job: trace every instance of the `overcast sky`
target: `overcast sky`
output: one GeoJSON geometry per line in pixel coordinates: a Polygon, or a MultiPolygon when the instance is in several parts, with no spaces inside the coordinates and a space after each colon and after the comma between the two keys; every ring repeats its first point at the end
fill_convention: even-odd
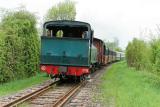
{"type": "MultiPolygon", "coordinates": [[[[160,6],[160,0],[73,0],[76,1],[76,7],[77,13],[76,20],[89,22],[94,30],[95,36],[104,40],[113,40],[115,37],[119,39],[119,45],[124,49],[127,45],[129,40],[130,41],[131,41],[133,37],[140,37],[140,33],[144,32],[149,29],[154,29],[156,26],[156,24],[160,24],[160,12],[159,14],[160,6]]],[[[64,0],[0,0],[0,8],[2,8],[13,9],[19,7],[21,3],[22,4],[26,6],[27,10],[32,11],[30,12],[35,12],[38,17],[39,17],[39,21],[42,21],[43,17],[46,13],[49,8],[59,2],[64,0]]],[[[141,36],[142,39],[145,36],[141,36]]]]}

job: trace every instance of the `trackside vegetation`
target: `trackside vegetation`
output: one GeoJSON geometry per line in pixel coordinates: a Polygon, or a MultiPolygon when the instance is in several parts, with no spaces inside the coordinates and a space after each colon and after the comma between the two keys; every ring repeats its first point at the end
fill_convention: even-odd
{"type": "Polygon", "coordinates": [[[156,75],[160,76],[160,38],[158,37],[156,38],[155,38],[149,41],[145,41],[140,39],[134,38],[128,45],[126,49],[126,57],[127,63],[129,67],[134,67],[138,70],[142,70],[142,71],[144,70],[155,74],[156,75]]]}
{"type": "MultiPolygon", "coordinates": [[[[3,84],[7,82],[14,81],[35,76],[39,73],[40,50],[40,34],[38,34],[42,31],[37,31],[37,19],[35,14],[28,11],[23,7],[22,8],[11,10],[6,10],[5,8],[1,15],[0,22],[0,84],[3,84]]],[[[52,20],[74,20],[76,15],[76,10],[75,3],[71,1],[65,1],[59,3],[48,10],[46,16],[44,16],[45,21],[52,20]]]]}
{"type": "Polygon", "coordinates": [[[119,107],[159,107],[160,105],[160,91],[159,93],[160,87],[160,77],[152,73],[147,72],[143,71],[137,70],[134,68],[129,68],[126,63],[126,62],[123,61],[112,65],[108,70],[103,76],[102,78],[102,82],[100,86],[101,91],[101,95],[99,97],[103,102],[105,105],[119,107]]]}
{"type": "Polygon", "coordinates": [[[47,21],[51,21],[60,20],[75,20],[76,16],[76,10],[75,3],[74,1],[66,0],[64,2],[60,2],[56,5],[51,7],[47,12],[46,16],[43,18],[47,21]]]}
{"type": "Polygon", "coordinates": [[[0,91],[1,89],[0,93],[0,97],[3,96],[18,92],[19,91],[35,85],[41,83],[46,80],[49,79],[46,75],[47,74],[37,74],[37,75],[26,79],[16,80],[11,82],[5,83],[1,85],[0,86],[0,91]]]}
{"type": "Polygon", "coordinates": [[[36,25],[36,19],[35,15],[31,13],[26,10],[22,9],[22,10],[15,11],[11,11],[7,12],[4,14],[0,23],[0,83],[4,83],[6,82],[24,78],[34,76],[39,70],[39,61],[40,41],[37,30],[36,25]]]}

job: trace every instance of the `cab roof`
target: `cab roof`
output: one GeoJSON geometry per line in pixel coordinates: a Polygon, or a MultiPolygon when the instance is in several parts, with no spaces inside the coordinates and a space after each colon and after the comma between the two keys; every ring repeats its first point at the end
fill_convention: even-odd
{"type": "Polygon", "coordinates": [[[51,21],[45,22],[43,27],[46,28],[48,26],[56,26],[54,27],[58,26],[62,26],[75,27],[87,27],[89,31],[90,29],[91,31],[91,27],[89,23],[78,21],[64,20],[58,20],[56,21],[51,21]]]}

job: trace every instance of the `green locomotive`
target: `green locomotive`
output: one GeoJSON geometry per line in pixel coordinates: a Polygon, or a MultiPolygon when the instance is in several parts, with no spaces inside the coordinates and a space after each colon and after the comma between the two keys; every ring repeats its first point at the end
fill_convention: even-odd
{"type": "Polygon", "coordinates": [[[50,21],[45,23],[43,27],[43,35],[41,38],[41,55],[40,66],[41,70],[47,73],[48,74],[52,75],[52,77],[56,77],[60,78],[67,77],[76,77],[80,78],[90,74],[91,68],[95,66],[97,62],[97,49],[93,44],[93,32],[91,28],[90,24],[84,22],[76,21],[60,20],[62,21],[50,21]]]}

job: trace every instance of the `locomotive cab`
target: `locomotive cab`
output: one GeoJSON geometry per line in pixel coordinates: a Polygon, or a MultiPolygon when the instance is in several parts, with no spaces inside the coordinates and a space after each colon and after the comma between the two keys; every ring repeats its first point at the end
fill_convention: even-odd
{"type": "Polygon", "coordinates": [[[74,38],[89,39],[91,40],[91,36],[92,38],[91,33],[90,26],[88,24],[80,22],[66,21],[51,21],[53,22],[48,22],[44,24],[43,36],[53,37],[62,38],[74,38]]]}

